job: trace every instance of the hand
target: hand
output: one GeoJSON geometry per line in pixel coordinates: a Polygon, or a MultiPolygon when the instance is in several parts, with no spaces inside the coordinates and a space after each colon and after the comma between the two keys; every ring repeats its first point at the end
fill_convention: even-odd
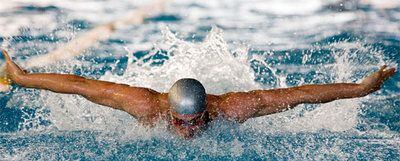
{"type": "Polygon", "coordinates": [[[387,67],[388,66],[384,65],[376,72],[365,78],[360,85],[362,85],[365,90],[369,93],[376,91],[380,89],[383,82],[396,73],[396,69],[394,68],[387,69],[387,67]]]}
{"type": "Polygon", "coordinates": [[[1,50],[4,57],[6,61],[6,70],[7,76],[9,76],[12,80],[17,77],[22,75],[26,74],[26,71],[22,70],[19,66],[12,61],[8,54],[5,50],[1,50]]]}

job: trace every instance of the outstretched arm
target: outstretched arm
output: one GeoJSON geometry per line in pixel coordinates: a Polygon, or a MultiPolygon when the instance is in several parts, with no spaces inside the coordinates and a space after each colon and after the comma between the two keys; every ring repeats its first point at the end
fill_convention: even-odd
{"type": "Polygon", "coordinates": [[[365,96],[375,91],[379,90],[384,81],[394,74],[396,69],[392,68],[387,70],[385,65],[379,70],[363,80],[361,84],[349,83],[339,83],[320,85],[305,85],[296,87],[270,90],[258,90],[247,92],[242,92],[228,93],[221,96],[221,106],[227,116],[234,120],[243,121],[247,120],[248,118],[257,117],[284,111],[303,103],[324,103],[340,99],[353,98],[365,96]]]}
{"type": "Polygon", "coordinates": [[[15,83],[21,86],[29,88],[44,89],[59,93],[72,94],[78,94],[95,103],[106,106],[125,111],[136,117],[144,117],[148,111],[155,111],[154,108],[158,108],[158,102],[159,93],[150,89],[145,88],[131,87],[127,85],[114,83],[110,82],[87,79],[79,76],[67,74],[55,74],[45,73],[29,74],[23,70],[11,60],[6,51],[2,50],[3,55],[6,60],[6,69],[8,77],[15,83]]]}

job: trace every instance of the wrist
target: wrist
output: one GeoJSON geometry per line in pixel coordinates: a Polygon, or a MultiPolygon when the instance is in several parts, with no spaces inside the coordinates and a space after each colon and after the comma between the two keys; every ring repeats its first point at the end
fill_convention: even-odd
{"type": "Polygon", "coordinates": [[[360,84],[359,85],[359,90],[362,96],[368,95],[369,94],[373,92],[372,87],[367,84],[362,83],[360,84]]]}
{"type": "Polygon", "coordinates": [[[24,73],[14,73],[9,75],[9,79],[11,79],[11,81],[19,85],[23,84],[24,79],[25,81],[26,74],[24,73]]]}

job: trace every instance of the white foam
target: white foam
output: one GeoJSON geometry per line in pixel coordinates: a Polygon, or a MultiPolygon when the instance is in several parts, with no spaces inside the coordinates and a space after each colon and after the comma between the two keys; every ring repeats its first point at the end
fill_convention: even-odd
{"type": "MultiPolygon", "coordinates": [[[[226,92],[227,89],[238,91],[260,88],[254,81],[254,74],[248,65],[247,58],[247,53],[235,53],[239,56],[234,56],[228,49],[226,42],[222,39],[222,32],[219,28],[214,28],[207,37],[205,41],[201,43],[193,43],[184,41],[177,38],[167,29],[162,30],[165,41],[164,43],[169,46],[167,56],[170,58],[161,66],[151,66],[152,61],[139,65],[137,65],[142,63],[140,59],[138,64],[129,64],[125,74],[121,77],[111,78],[115,76],[106,75],[101,78],[107,80],[121,82],[139,86],[149,87],[157,90],[161,92],[167,91],[174,82],[180,78],[189,77],[198,79],[205,85],[206,89],[209,93],[219,93],[226,92]]],[[[153,56],[158,51],[154,51],[145,57],[153,56]]],[[[244,50],[236,50],[240,52],[244,50]]]]}

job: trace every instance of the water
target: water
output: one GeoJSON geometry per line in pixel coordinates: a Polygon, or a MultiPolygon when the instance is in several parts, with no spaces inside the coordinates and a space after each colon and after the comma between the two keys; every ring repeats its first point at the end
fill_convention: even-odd
{"type": "MultiPolygon", "coordinates": [[[[357,82],[384,63],[396,67],[400,62],[400,30],[399,25],[400,1],[346,2],[313,0],[301,1],[216,1],[179,0],[168,2],[163,13],[145,20],[144,24],[119,28],[110,38],[95,45],[76,58],[43,67],[28,69],[33,72],[52,72],[78,74],[86,77],[152,88],[161,92],[167,91],[174,81],[183,77],[194,77],[203,82],[208,93],[218,94],[230,91],[246,91],[256,89],[267,89],[316,83],[357,82]]],[[[301,105],[287,112],[251,119],[243,124],[230,123],[221,119],[213,122],[205,134],[192,140],[184,140],[168,132],[163,123],[152,129],[140,125],[128,114],[91,103],[78,96],[57,94],[50,92],[13,86],[12,92],[1,93],[0,122],[0,160],[150,160],[154,159],[173,160],[246,160],[250,158],[258,160],[372,160],[395,160],[400,157],[400,124],[399,73],[388,80],[380,91],[363,98],[342,100],[320,105],[301,105]]],[[[146,3],[135,1],[94,1],[2,1],[0,7],[0,40],[5,46],[14,51],[14,57],[19,64],[32,57],[46,53],[97,25],[109,22],[146,3]]]]}

